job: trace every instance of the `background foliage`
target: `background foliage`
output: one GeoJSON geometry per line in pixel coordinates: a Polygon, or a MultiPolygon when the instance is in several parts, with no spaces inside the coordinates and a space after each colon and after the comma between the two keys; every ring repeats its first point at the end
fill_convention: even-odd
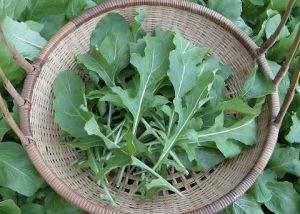
{"type": "MultiPolygon", "coordinates": [[[[300,162],[299,158],[300,150],[300,87],[298,87],[293,103],[286,116],[281,129],[277,147],[264,173],[247,193],[224,211],[224,213],[295,213],[300,213],[300,162]]],[[[31,213],[29,214],[84,213],[61,198],[47,186],[32,165],[18,140],[0,116],[0,213],[7,214],[31,213]]],[[[55,32],[67,22],[87,9],[103,2],[103,0],[53,0],[49,1],[31,0],[0,0],[0,16],[5,34],[17,50],[30,62],[55,32]]],[[[259,45],[273,34],[289,1],[280,0],[193,0],[193,2],[206,6],[221,13],[232,21],[246,33],[259,45]]],[[[296,6],[287,24],[281,34],[278,42],[268,51],[267,56],[273,72],[276,73],[287,55],[300,24],[300,1],[297,1],[296,6]]],[[[19,66],[14,63],[12,57],[0,40],[0,65],[17,89],[21,90],[25,73],[19,66]]],[[[279,89],[281,102],[290,83],[290,77],[295,69],[296,61],[300,54],[298,49],[298,55],[294,60],[288,76],[286,76],[279,89]]],[[[18,109],[0,85],[0,90],[5,96],[8,106],[16,119],[18,119],[18,109]]]]}

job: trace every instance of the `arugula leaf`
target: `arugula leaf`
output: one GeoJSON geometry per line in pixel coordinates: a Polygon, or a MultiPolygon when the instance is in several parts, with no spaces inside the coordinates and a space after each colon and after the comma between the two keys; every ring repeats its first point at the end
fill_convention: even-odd
{"type": "Polygon", "coordinates": [[[2,142],[0,145],[0,169],[1,173],[0,180],[0,186],[7,187],[23,195],[28,196],[32,196],[42,185],[44,181],[43,180],[36,171],[32,165],[25,152],[19,144],[11,142],[2,142]]]}
{"type": "Polygon", "coordinates": [[[138,53],[131,53],[131,64],[135,66],[140,76],[140,85],[137,94],[133,98],[129,96],[128,92],[120,88],[111,88],[115,93],[119,95],[123,103],[131,113],[134,119],[133,130],[133,134],[136,134],[138,124],[143,113],[154,99],[153,93],[157,88],[157,84],[161,82],[166,76],[167,71],[169,63],[168,56],[173,47],[172,42],[172,34],[165,32],[158,36],[153,36],[147,35],[144,39],[146,43],[145,54],[144,56],[138,53]]]}
{"type": "Polygon", "coordinates": [[[215,149],[209,148],[199,147],[195,149],[196,160],[199,164],[201,166],[202,170],[208,170],[212,168],[223,161],[225,158],[222,154],[222,153],[215,149]]]}
{"type": "Polygon", "coordinates": [[[116,31],[123,32],[127,29],[129,29],[129,26],[127,22],[124,17],[117,13],[109,13],[100,20],[97,25],[94,31],[91,36],[90,41],[91,39],[91,46],[94,47],[99,47],[107,36],[108,33],[112,33],[116,31]]]}
{"type": "Polygon", "coordinates": [[[172,191],[179,195],[179,196],[183,196],[181,192],[179,191],[172,185],[157,173],[148,166],[142,162],[138,159],[134,157],[132,157],[132,165],[134,165],[141,168],[142,169],[144,169],[156,177],[158,178],[153,180],[152,180],[150,184],[148,184],[148,189],[154,188],[157,187],[163,187],[167,188],[172,191]]]}
{"type": "Polygon", "coordinates": [[[153,169],[159,168],[161,163],[168,155],[174,145],[177,141],[180,136],[187,126],[188,122],[191,120],[197,109],[204,105],[208,101],[207,97],[209,89],[211,84],[214,79],[214,73],[205,73],[200,76],[196,85],[184,99],[185,105],[187,107],[183,107],[182,99],[178,98],[177,100],[174,100],[175,110],[179,117],[178,123],[175,130],[172,134],[167,140],[165,144],[162,152],[159,159],[153,169]]]}
{"type": "Polygon", "coordinates": [[[106,146],[108,149],[119,148],[119,147],[110,140],[101,132],[98,124],[93,115],[88,121],[87,120],[84,126],[84,130],[89,134],[87,135],[92,135],[100,137],[104,142],[106,146]]]}
{"type": "Polygon", "coordinates": [[[90,52],[84,55],[80,55],[76,57],[79,64],[88,70],[97,73],[105,82],[109,87],[115,86],[115,79],[119,72],[129,65],[129,43],[134,39],[127,23],[122,16],[112,13],[107,16],[98,24],[94,34],[91,39],[92,46],[90,52]],[[101,27],[101,32],[96,30],[101,27]],[[108,27],[109,25],[110,29],[103,28],[108,27]]]}
{"type": "Polygon", "coordinates": [[[174,88],[175,92],[175,99],[181,98],[191,90],[196,85],[197,77],[200,72],[198,66],[202,61],[209,50],[204,48],[203,49],[196,47],[189,41],[182,36],[177,29],[173,41],[176,47],[173,51],[170,52],[170,68],[168,72],[169,78],[174,88]]]}
{"type": "Polygon", "coordinates": [[[15,21],[8,17],[7,17],[3,20],[2,25],[3,31],[6,37],[11,42],[9,43],[13,44],[17,51],[21,54],[26,58],[30,60],[33,60],[46,43],[46,41],[39,33],[32,30],[24,23],[15,21]]]}
{"type": "MultiPolygon", "coordinates": [[[[197,78],[200,72],[198,66],[202,61],[209,49],[202,49],[194,46],[191,42],[187,40],[182,36],[178,30],[175,30],[175,35],[173,41],[176,47],[173,51],[170,52],[169,61],[170,59],[170,67],[168,73],[169,78],[174,88],[175,92],[175,96],[174,100],[180,99],[193,88],[196,84],[197,78]]],[[[173,125],[175,114],[174,110],[170,119],[169,123],[168,136],[170,133],[171,129],[173,125]]]]}
{"type": "Polygon", "coordinates": [[[247,116],[240,120],[235,123],[229,127],[224,127],[224,113],[222,113],[215,118],[215,124],[211,127],[205,130],[198,132],[198,141],[201,145],[205,145],[205,142],[211,142],[211,141],[215,142],[218,149],[222,152],[225,157],[232,157],[240,153],[241,149],[241,143],[247,145],[252,145],[256,143],[256,133],[255,116],[247,116]]]}
{"type": "Polygon", "coordinates": [[[144,21],[145,17],[145,15],[143,11],[141,10],[137,10],[136,13],[134,20],[132,24],[131,29],[133,35],[134,41],[136,41],[141,38],[146,34],[143,28],[142,27],[142,22],[144,21]]]}
{"type": "Polygon", "coordinates": [[[59,124],[62,129],[70,134],[75,137],[81,138],[88,137],[88,135],[84,129],[86,123],[92,116],[92,114],[82,109],[86,107],[86,99],[84,95],[85,89],[84,83],[79,76],[75,72],[71,71],[66,71],[59,75],[54,82],[53,87],[54,96],[55,96],[53,103],[55,114],[54,121],[59,124]],[[73,125],[76,124],[76,126],[73,125]]]}

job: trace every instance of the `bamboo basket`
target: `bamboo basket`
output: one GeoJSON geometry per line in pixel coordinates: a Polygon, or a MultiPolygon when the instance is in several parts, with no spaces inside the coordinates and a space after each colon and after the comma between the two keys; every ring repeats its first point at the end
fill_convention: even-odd
{"type": "MultiPolygon", "coordinates": [[[[273,78],[271,71],[264,54],[266,50],[274,44],[282,28],[285,24],[296,0],[291,0],[287,10],[280,25],[272,37],[259,47],[244,33],[223,16],[209,9],[189,2],[170,0],[121,0],[110,1],[89,10],[68,23],[50,40],[31,65],[17,53],[4,37],[2,38],[16,60],[28,73],[21,96],[14,89],[1,70],[0,72],[4,85],[20,106],[20,130],[13,120],[0,97],[0,106],[6,120],[17,134],[35,167],[51,187],[64,198],[83,210],[92,213],[216,213],[232,203],[239,197],[245,193],[263,171],[269,159],[276,144],[281,121],[292,99],[295,86],[299,79],[300,61],[291,87],[281,110],[279,112],[279,98],[277,92],[269,96],[257,121],[257,145],[245,151],[236,158],[224,162],[212,170],[196,174],[192,173],[188,176],[170,171],[169,181],[183,193],[184,198],[167,191],[153,199],[143,199],[138,195],[132,193],[134,188],[138,181],[131,173],[131,169],[126,169],[120,189],[111,184],[110,190],[118,197],[118,208],[114,209],[100,199],[99,195],[103,190],[92,180],[90,171],[83,171],[70,164],[78,157],[78,152],[72,149],[58,139],[62,132],[54,121],[52,84],[59,73],[71,69],[81,73],[75,62],[74,55],[86,53],[89,49],[89,38],[97,22],[109,12],[117,12],[124,16],[130,24],[133,20],[136,9],[142,9],[146,15],[144,26],[146,30],[151,31],[157,24],[166,30],[176,27],[182,32],[184,36],[198,46],[211,48],[211,52],[220,56],[222,63],[231,65],[233,69],[233,77],[226,83],[227,96],[236,97],[249,74],[255,59],[266,74],[273,78]]],[[[291,51],[279,73],[273,80],[277,87],[287,70],[299,44],[300,30],[291,51]]]]}

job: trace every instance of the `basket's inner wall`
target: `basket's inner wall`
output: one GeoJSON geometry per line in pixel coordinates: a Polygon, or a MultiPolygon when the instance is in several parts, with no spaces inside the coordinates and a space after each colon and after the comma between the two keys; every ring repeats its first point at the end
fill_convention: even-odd
{"type": "MultiPolygon", "coordinates": [[[[93,203],[100,206],[106,205],[100,199],[99,195],[101,190],[91,178],[90,172],[82,172],[69,164],[77,158],[77,153],[62,142],[57,142],[61,132],[59,128],[53,121],[54,112],[52,108],[53,102],[52,84],[58,74],[63,71],[76,68],[74,56],[88,51],[90,34],[94,29],[96,24],[101,17],[97,17],[87,22],[63,39],[57,47],[52,51],[43,67],[35,85],[33,94],[30,121],[33,137],[42,156],[46,163],[52,170],[70,189],[88,199],[93,203]]],[[[164,196],[159,196],[152,200],[141,200],[140,196],[131,194],[131,186],[135,184],[135,178],[126,172],[121,189],[113,188],[117,195],[120,210],[127,212],[143,213],[147,212],[158,213],[174,213],[191,211],[202,207],[215,201],[234,188],[246,175],[254,165],[263,147],[263,140],[265,136],[263,132],[266,128],[267,118],[267,108],[258,120],[261,128],[257,131],[258,145],[248,150],[234,160],[226,161],[215,169],[208,172],[186,176],[174,174],[170,182],[182,190],[185,197],[181,197],[165,192],[164,196]]],[[[174,8],[153,6],[139,6],[116,10],[130,21],[132,20],[136,9],[141,7],[146,13],[145,27],[149,32],[154,26],[159,25],[166,29],[179,28],[184,35],[198,46],[211,48],[212,52],[218,54],[224,64],[231,64],[234,71],[233,77],[229,82],[229,93],[236,95],[251,69],[253,64],[253,59],[242,44],[226,30],[204,17],[174,8]]]]}

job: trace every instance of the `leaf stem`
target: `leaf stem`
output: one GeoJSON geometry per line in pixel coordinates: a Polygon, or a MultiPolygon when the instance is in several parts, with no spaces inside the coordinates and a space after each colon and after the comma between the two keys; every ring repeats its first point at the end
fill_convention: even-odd
{"type": "Polygon", "coordinates": [[[110,130],[111,130],[111,123],[112,113],[112,109],[113,107],[111,103],[109,103],[109,109],[108,114],[107,125],[110,130]]]}
{"type": "Polygon", "coordinates": [[[124,125],[125,121],[126,120],[123,121],[116,126],[107,136],[107,138],[108,138],[114,134],[114,133],[120,129],[120,127],[122,127],[124,125]]]}
{"type": "Polygon", "coordinates": [[[117,178],[117,182],[116,187],[118,187],[119,188],[121,184],[122,179],[125,171],[125,166],[123,166],[119,172],[117,178]]]}
{"type": "MultiPolygon", "coordinates": [[[[166,144],[164,142],[156,132],[144,118],[142,118],[141,122],[142,120],[142,122],[146,127],[146,128],[150,130],[155,138],[157,138],[158,141],[159,139],[159,141],[162,145],[166,144]]],[[[177,156],[173,151],[170,151],[170,155],[171,155],[175,162],[183,168],[185,168],[185,167],[181,162],[177,156]]],[[[186,174],[188,174],[188,171],[186,170],[183,172],[186,174]]]]}
{"type": "Polygon", "coordinates": [[[175,116],[175,112],[173,109],[172,114],[172,116],[170,118],[168,127],[167,136],[169,136],[170,135],[173,124],[174,116],[175,116]]]}

